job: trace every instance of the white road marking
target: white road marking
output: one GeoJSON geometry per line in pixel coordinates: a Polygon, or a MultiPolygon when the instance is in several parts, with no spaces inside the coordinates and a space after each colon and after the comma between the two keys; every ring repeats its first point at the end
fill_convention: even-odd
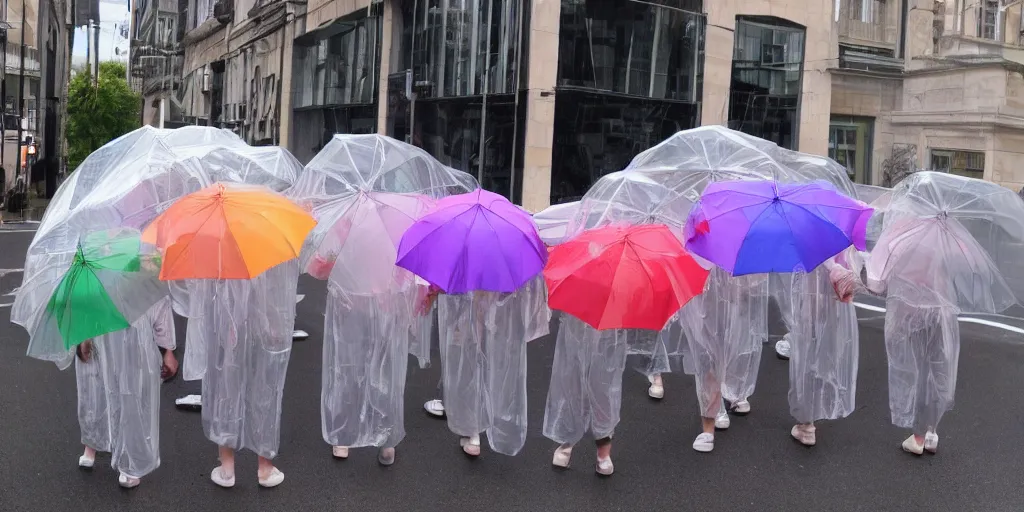
{"type": "MultiPolygon", "coordinates": [[[[958,320],[965,323],[972,323],[991,327],[1019,334],[1024,334],[1024,329],[1014,326],[985,319],[969,317],[960,317],[958,320]]],[[[886,308],[877,306],[856,302],[854,302],[854,305],[859,308],[875,312],[885,312],[886,308]]]]}
{"type": "Polygon", "coordinates": [[[871,311],[878,312],[884,312],[887,310],[883,307],[881,307],[867,304],[858,302],[854,302],[854,305],[859,308],[871,311]]]}
{"type": "Polygon", "coordinates": [[[1020,334],[1024,334],[1024,329],[984,319],[967,317],[963,317],[958,320],[967,323],[973,323],[993,327],[1020,334]]]}
{"type": "Polygon", "coordinates": [[[0,234],[19,233],[33,233],[37,231],[36,229],[14,230],[16,229],[0,229],[0,234]]]}

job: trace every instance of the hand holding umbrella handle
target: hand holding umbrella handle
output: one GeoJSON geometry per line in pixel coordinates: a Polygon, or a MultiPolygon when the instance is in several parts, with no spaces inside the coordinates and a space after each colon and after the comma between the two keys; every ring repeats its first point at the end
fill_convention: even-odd
{"type": "Polygon", "coordinates": [[[150,273],[159,273],[162,261],[161,257],[157,253],[152,255],[148,255],[140,256],[140,265],[143,270],[150,273]]]}
{"type": "Polygon", "coordinates": [[[860,281],[856,275],[851,271],[840,265],[831,266],[829,276],[838,300],[845,303],[851,301],[854,295],[860,286],[860,281]]]}
{"type": "Polygon", "coordinates": [[[76,347],[76,354],[79,359],[84,363],[90,362],[92,354],[92,340],[87,340],[76,347]]]}
{"type": "Polygon", "coordinates": [[[430,284],[426,295],[417,308],[417,314],[421,316],[425,316],[429,314],[438,296],[441,292],[440,288],[430,284]]]}

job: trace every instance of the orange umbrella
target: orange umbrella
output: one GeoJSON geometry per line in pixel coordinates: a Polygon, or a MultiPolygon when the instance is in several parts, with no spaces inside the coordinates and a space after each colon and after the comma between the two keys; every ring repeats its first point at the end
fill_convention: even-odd
{"type": "Polygon", "coordinates": [[[180,199],[153,221],[143,234],[142,240],[155,245],[164,254],[160,280],[203,279],[250,279],[277,265],[297,257],[305,238],[317,222],[298,206],[267,188],[230,183],[218,183],[180,199]]]}

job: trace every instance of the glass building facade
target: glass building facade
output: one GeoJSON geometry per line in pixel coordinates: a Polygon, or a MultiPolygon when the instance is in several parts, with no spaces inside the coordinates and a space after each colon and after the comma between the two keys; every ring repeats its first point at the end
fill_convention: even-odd
{"type": "Polygon", "coordinates": [[[484,188],[515,200],[519,199],[522,183],[522,159],[526,112],[524,70],[526,65],[525,0],[416,0],[401,2],[400,11],[393,16],[394,48],[391,54],[392,85],[406,90],[389,92],[387,133],[421,147],[445,164],[476,176],[484,188]]]}
{"type": "Polygon", "coordinates": [[[729,104],[728,127],[771,141],[787,149],[797,149],[799,126],[799,111],[804,58],[805,28],[782,19],[767,17],[738,17],[736,22],[729,104]]]}
{"type": "Polygon", "coordinates": [[[700,120],[705,19],[700,12],[700,2],[662,0],[658,2],[638,1],[562,0],[561,8],[552,169],[551,203],[578,200],[602,175],[623,169],[637,153],[652,147],[677,131],[697,127],[700,120]]]}

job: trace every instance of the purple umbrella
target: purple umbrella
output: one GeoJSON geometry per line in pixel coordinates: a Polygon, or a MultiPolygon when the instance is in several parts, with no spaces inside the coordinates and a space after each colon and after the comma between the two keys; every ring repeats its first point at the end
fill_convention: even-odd
{"type": "Polygon", "coordinates": [[[456,294],[479,290],[511,293],[542,271],[547,259],[547,252],[530,215],[501,196],[479,189],[471,193],[449,196],[438,201],[435,208],[407,230],[400,241],[397,265],[411,271],[447,293],[456,294]]]}
{"type": "Polygon", "coordinates": [[[861,202],[841,194],[831,185],[825,182],[798,184],[784,184],[773,181],[726,181],[709,184],[688,217],[685,232],[687,249],[737,276],[757,273],[810,271],[851,245],[865,251],[865,227],[874,210],[861,202]]]}

